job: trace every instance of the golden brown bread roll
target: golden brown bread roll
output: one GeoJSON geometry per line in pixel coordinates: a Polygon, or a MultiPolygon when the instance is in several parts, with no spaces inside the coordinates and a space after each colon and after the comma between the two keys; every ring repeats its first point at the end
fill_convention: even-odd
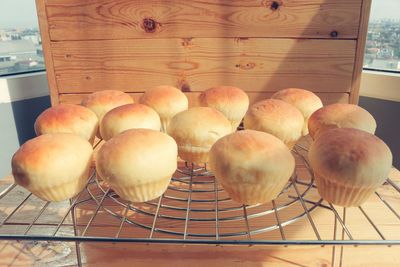
{"type": "Polygon", "coordinates": [[[218,86],[209,89],[201,93],[199,97],[199,101],[201,106],[205,106],[212,107],[218,110],[231,122],[232,128],[232,132],[236,131],[244,116],[249,106],[249,99],[246,93],[242,90],[236,87],[230,86],[218,86]]]}
{"type": "Polygon", "coordinates": [[[156,87],[147,90],[141,97],[139,101],[142,104],[144,104],[152,108],[159,114],[161,121],[162,127],[162,131],[166,133],[169,124],[171,119],[178,113],[187,109],[188,109],[188,100],[185,94],[178,89],[171,86],[164,85],[156,87]]]}
{"type": "Polygon", "coordinates": [[[43,200],[48,201],[62,201],[73,197],[83,190],[89,176],[89,172],[93,150],[91,145],[84,137],[71,133],[52,133],[42,135],[25,142],[14,155],[12,159],[12,172],[16,183],[24,187],[43,200]]]}
{"type": "Polygon", "coordinates": [[[321,197],[334,204],[346,207],[354,206],[358,206],[365,202],[386,179],[392,165],[392,155],[390,150],[384,142],[374,135],[361,130],[349,128],[337,128],[326,131],[317,138],[311,146],[308,156],[314,172],[316,184],[321,197]]]}
{"type": "Polygon", "coordinates": [[[319,135],[326,131],[330,129],[337,128],[353,128],[363,130],[372,134],[374,134],[376,129],[376,123],[374,118],[369,112],[362,108],[356,105],[350,104],[342,104],[338,103],[325,106],[319,109],[313,113],[309,119],[308,124],[309,133],[313,140],[317,139],[319,135]]]}
{"type": "Polygon", "coordinates": [[[215,109],[210,107],[196,107],[181,112],[174,116],[168,128],[168,134],[174,138],[178,145],[178,155],[184,160],[190,163],[200,164],[208,162],[208,154],[211,147],[218,139],[230,133],[231,133],[231,124],[222,113],[215,109]]]}
{"type": "Polygon", "coordinates": [[[92,143],[98,128],[98,119],[95,113],[89,109],[80,105],[68,104],[59,104],[59,105],[51,107],[47,109],[39,115],[35,122],[34,127],[37,136],[44,134],[61,132],[78,134],[92,143]]]}
{"type": "Polygon", "coordinates": [[[134,128],[142,128],[155,130],[160,131],[161,127],[161,124],[159,116],[153,109],[145,105],[134,103],[132,104],[128,104],[117,107],[111,110],[105,114],[100,125],[100,133],[102,137],[106,141],[110,139],[114,136],[126,130],[134,128]]]}
{"type": "Polygon", "coordinates": [[[258,102],[250,106],[250,107],[244,118],[244,128],[266,132],[271,134],[283,141],[287,145],[289,149],[292,149],[295,144],[302,135],[302,131],[304,122],[304,118],[300,111],[293,106],[281,100],[275,99],[267,99],[258,102]]]}
{"type": "Polygon", "coordinates": [[[96,168],[98,175],[106,181],[115,191],[120,196],[124,199],[134,202],[141,202],[150,200],[158,197],[164,193],[177,167],[177,145],[173,138],[159,131],[147,129],[129,129],[115,136],[105,143],[99,150],[96,156],[96,168]]]}
{"type": "Polygon", "coordinates": [[[312,92],[307,90],[296,88],[288,88],[278,91],[273,94],[271,98],[275,99],[279,99],[284,101],[296,107],[303,115],[304,119],[304,123],[302,133],[303,137],[308,134],[308,120],[312,113],[317,110],[323,106],[322,102],[318,96],[312,92]]]}
{"type": "Polygon", "coordinates": [[[237,202],[248,205],[267,202],[277,197],[288,181],[295,167],[295,162],[294,158],[289,150],[282,141],[270,134],[252,130],[244,130],[223,137],[216,142],[211,148],[209,166],[218,181],[228,193],[231,198],[237,202]]]}
{"type": "MultiPolygon", "coordinates": [[[[81,105],[82,105],[92,110],[97,116],[99,120],[99,126],[103,117],[107,112],[116,107],[127,104],[134,103],[133,99],[127,94],[121,91],[115,90],[102,90],[104,91],[99,91],[92,93],[88,95],[82,100],[81,105]]],[[[96,135],[101,138],[99,130],[96,135]]]]}

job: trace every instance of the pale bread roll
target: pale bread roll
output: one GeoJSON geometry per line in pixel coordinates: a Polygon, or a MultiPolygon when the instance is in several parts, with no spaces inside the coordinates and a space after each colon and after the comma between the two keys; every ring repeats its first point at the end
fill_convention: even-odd
{"type": "Polygon", "coordinates": [[[106,113],[101,122],[100,127],[100,133],[102,137],[106,141],[110,139],[114,136],[126,130],[134,128],[142,128],[155,130],[160,131],[161,127],[160,117],[153,109],[145,105],[134,103],[120,106],[113,109],[106,113]]]}
{"type": "Polygon", "coordinates": [[[317,110],[323,106],[322,102],[318,96],[312,92],[307,90],[295,88],[288,88],[278,91],[273,94],[271,98],[275,99],[279,99],[284,101],[296,107],[303,115],[304,119],[304,123],[302,133],[303,137],[308,134],[308,120],[312,113],[317,110]]]}
{"type": "Polygon", "coordinates": [[[92,143],[98,128],[98,119],[95,113],[89,109],[80,105],[68,104],[59,104],[59,105],[51,107],[42,112],[37,118],[35,122],[34,127],[37,136],[44,134],[61,132],[68,133],[74,133],[83,137],[92,143]]]}
{"type": "Polygon", "coordinates": [[[261,131],[271,134],[283,141],[289,149],[292,149],[296,142],[301,138],[304,121],[304,118],[300,111],[293,106],[281,100],[275,99],[266,99],[251,105],[245,116],[243,124],[245,129],[249,129],[261,131]]]}
{"type": "Polygon", "coordinates": [[[12,159],[12,172],[16,183],[24,187],[43,200],[48,201],[62,201],[73,197],[82,191],[88,180],[93,150],[91,145],[84,137],[71,133],[52,133],[42,135],[25,142],[14,155],[12,159]]]}
{"type": "MultiPolygon", "coordinates": [[[[134,101],[128,94],[121,91],[115,90],[105,90],[101,91],[93,92],[82,99],[81,105],[82,105],[92,110],[97,116],[99,120],[99,126],[103,117],[107,112],[116,107],[127,104],[134,103],[134,101]]],[[[99,130],[96,135],[101,138],[99,130]]]]}
{"type": "Polygon", "coordinates": [[[372,134],[374,134],[376,129],[376,122],[372,115],[366,110],[356,105],[352,104],[342,104],[338,103],[325,106],[319,109],[313,113],[309,119],[308,124],[309,133],[313,140],[317,139],[319,135],[326,131],[330,129],[339,128],[353,128],[363,130],[372,134]]]}
{"type": "Polygon", "coordinates": [[[222,113],[215,109],[210,107],[196,107],[178,113],[172,120],[168,128],[168,134],[174,138],[178,145],[178,155],[184,160],[190,163],[200,164],[208,162],[208,154],[211,147],[218,139],[230,133],[231,133],[231,124],[222,113]]]}
{"type": "Polygon", "coordinates": [[[250,205],[254,204],[267,202],[276,198],[287,183],[294,170],[295,164],[294,158],[289,150],[282,141],[270,134],[252,130],[244,130],[222,137],[211,147],[210,154],[209,166],[218,181],[233,200],[242,204],[250,205]]]}
{"type": "Polygon", "coordinates": [[[212,107],[218,110],[231,122],[232,128],[232,132],[236,131],[243,118],[246,113],[249,106],[249,98],[246,93],[242,90],[236,87],[230,86],[218,86],[209,89],[201,93],[199,97],[199,101],[201,106],[205,106],[212,107]]]}
{"type": "Polygon", "coordinates": [[[129,129],[115,136],[105,143],[99,150],[96,156],[96,168],[98,175],[106,181],[115,191],[121,198],[134,202],[141,202],[150,200],[159,197],[165,192],[173,174],[177,168],[177,145],[173,138],[159,131],[147,129],[129,129]]]}
{"type": "Polygon", "coordinates": [[[322,198],[334,204],[346,207],[358,206],[365,202],[374,192],[386,180],[392,165],[392,155],[388,146],[380,139],[374,135],[361,130],[349,128],[335,128],[327,131],[320,135],[313,143],[310,148],[308,156],[311,165],[314,171],[315,179],[318,190],[322,198]]]}
{"type": "Polygon", "coordinates": [[[172,118],[178,113],[187,109],[188,109],[188,100],[185,94],[178,89],[171,86],[164,85],[156,87],[146,90],[145,92],[141,97],[139,101],[142,104],[144,104],[152,108],[159,114],[161,121],[162,131],[166,133],[167,132],[167,128],[172,118]]]}

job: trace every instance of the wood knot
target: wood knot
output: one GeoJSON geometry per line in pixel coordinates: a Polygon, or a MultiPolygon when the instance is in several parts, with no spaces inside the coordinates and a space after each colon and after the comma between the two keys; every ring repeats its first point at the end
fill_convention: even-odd
{"type": "Polygon", "coordinates": [[[240,64],[235,64],[235,67],[243,70],[248,70],[252,69],[256,67],[256,63],[252,62],[247,62],[243,60],[242,61],[238,63],[240,64]]]}
{"type": "Polygon", "coordinates": [[[278,9],[280,4],[276,1],[273,1],[271,4],[270,8],[272,9],[270,10],[274,10],[274,11],[278,9]]]}
{"type": "Polygon", "coordinates": [[[148,33],[151,33],[155,31],[157,27],[157,22],[154,20],[150,18],[144,18],[143,21],[143,26],[144,30],[148,33]]]}
{"type": "Polygon", "coordinates": [[[244,43],[250,39],[247,37],[235,37],[234,40],[235,43],[238,44],[244,43]]]}
{"type": "Polygon", "coordinates": [[[338,36],[338,32],[336,31],[332,31],[330,34],[331,37],[337,37],[338,36]]]}
{"type": "Polygon", "coordinates": [[[179,87],[180,87],[182,92],[191,92],[190,86],[186,80],[181,80],[179,83],[179,87]]]}
{"type": "Polygon", "coordinates": [[[192,40],[192,38],[182,38],[183,41],[181,43],[183,47],[187,48],[193,45],[192,40]]]}

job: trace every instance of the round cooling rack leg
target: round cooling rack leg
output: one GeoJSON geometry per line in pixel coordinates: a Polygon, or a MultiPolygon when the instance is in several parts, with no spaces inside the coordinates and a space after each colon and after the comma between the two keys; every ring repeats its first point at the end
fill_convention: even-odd
{"type": "Polygon", "coordinates": [[[151,239],[153,236],[154,230],[155,232],[156,222],[159,216],[159,212],[164,194],[160,196],[158,202],[156,210],[154,217],[153,223],[151,229],[151,230],[149,238],[151,239]]]}
{"type": "Polygon", "coordinates": [[[375,193],[379,198],[390,210],[400,221],[400,216],[392,206],[384,199],[382,195],[381,195],[377,192],[375,192],[375,193]]]}
{"type": "Polygon", "coordinates": [[[392,179],[388,177],[387,180],[388,183],[392,185],[393,189],[394,187],[400,194],[400,186],[395,183],[392,179]]]}
{"type": "Polygon", "coordinates": [[[307,152],[309,151],[309,149],[299,144],[295,144],[295,146],[296,146],[307,152]]]}
{"type": "MultiPolygon", "coordinates": [[[[72,212],[71,212],[73,224],[74,231],[74,235],[76,236],[78,235],[77,224],[76,207],[75,205],[72,205],[72,201],[70,201],[73,208],[72,207],[72,212]]],[[[81,255],[80,247],[80,243],[79,241],[75,241],[75,245],[77,260],[78,266],[82,266],[81,255]]]]}
{"type": "Polygon", "coordinates": [[[127,206],[125,209],[122,220],[121,221],[119,228],[115,236],[117,238],[118,238],[122,229],[124,222],[125,224],[127,214],[129,209],[130,209],[131,202],[129,200],[127,206]]]}
{"type": "Polygon", "coordinates": [[[93,147],[94,150],[103,140],[104,139],[99,139],[99,140],[93,147]]]}
{"type": "MultiPolygon", "coordinates": [[[[55,230],[52,235],[54,237],[60,228],[61,226],[64,222],[71,210],[75,205],[82,194],[83,194],[84,190],[82,190],[74,199],[70,205],[66,212],[59,223],[58,224],[55,230]]],[[[88,185],[92,179],[96,176],[94,172],[90,177],[85,187],[86,189],[88,186],[88,185]]]]}
{"type": "MultiPolygon", "coordinates": [[[[339,222],[341,224],[342,228],[350,239],[350,240],[354,240],[350,232],[345,224],[344,219],[342,220],[339,215],[337,211],[332,204],[333,203],[329,203],[329,207],[330,206],[332,212],[334,213],[335,217],[339,222]]],[[[336,219],[335,222],[336,224],[336,219]]]]}
{"type": "Polygon", "coordinates": [[[0,193],[0,200],[5,196],[13,189],[18,185],[14,183],[10,185],[0,193]]]}
{"type": "Polygon", "coordinates": [[[108,190],[106,192],[102,197],[96,208],[96,209],[94,213],[90,219],[82,234],[82,236],[85,236],[86,233],[94,219],[102,205],[106,196],[107,196],[111,188],[108,188],[108,190]]]}
{"type": "Polygon", "coordinates": [[[214,188],[215,196],[214,194],[215,200],[215,233],[216,240],[219,240],[219,216],[218,199],[218,183],[216,179],[214,179],[214,188]]]}
{"type": "Polygon", "coordinates": [[[47,202],[46,202],[44,206],[43,206],[38,214],[26,229],[24,233],[24,235],[26,235],[32,227],[34,224],[43,213],[50,203],[49,201],[47,202]]]}
{"type": "Polygon", "coordinates": [[[23,205],[32,195],[32,193],[30,193],[23,201],[8,214],[0,223],[0,227],[4,225],[5,221],[6,223],[8,219],[23,205]]]}
{"type": "MultiPolygon", "coordinates": [[[[342,267],[343,265],[344,250],[344,246],[342,244],[340,252],[339,266],[342,267]]],[[[342,214],[343,222],[344,226],[346,223],[346,209],[344,206],[343,211],[343,216],[342,214]]],[[[342,228],[341,239],[343,241],[345,237],[345,228],[342,228]]]]}
{"type": "MultiPolygon", "coordinates": [[[[331,266],[334,267],[335,267],[336,257],[336,246],[332,246],[332,253],[331,266]]],[[[333,235],[333,240],[336,240],[337,236],[337,220],[336,216],[332,217],[334,218],[334,222],[333,235]]]]}
{"type": "Polygon", "coordinates": [[[385,240],[386,240],[386,239],[382,233],[378,228],[377,226],[367,214],[361,206],[358,207],[359,209],[366,218],[371,225],[382,239],[385,240]]]}
{"type": "Polygon", "coordinates": [[[247,206],[243,205],[243,212],[245,221],[247,236],[248,234],[248,240],[250,241],[252,240],[251,235],[251,233],[248,220],[246,207],[247,206]]]}
{"type": "Polygon", "coordinates": [[[185,240],[187,239],[188,229],[188,223],[190,219],[189,215],[190,213],[191,204],[192,190],[193,180],[194,164],[192,163],[190,175],[189,191],[188,194],[187,208],[185,221],[184,232],[184,236],[183,236],[185,240]]]}
{"type": "MultiPolygon", "coordinates": [[[[292,182],[297,195],[298,195],[299,198],[302,206],[306,213],[309,221],[313,229],[318,240],[321,240],[321,238],[318,232],[313,220],[312,220],[311,216],[299,191],[297,187],[295,179],[292,178],[292,182]]],[[[296,176],[297,178],[297,171],[295,168],[296,176]]]]}
{"type": "Polygon", "coordinates": [[[278,212],[276,208],[276,205],[275,200],[272,200],[272,204],[273,206],[274,212],[277,222],[278,223],[281,236],[282,240],[286,240],[285,234],[284,233],[283,228],[281,224],[280,218],[278,212]]]}

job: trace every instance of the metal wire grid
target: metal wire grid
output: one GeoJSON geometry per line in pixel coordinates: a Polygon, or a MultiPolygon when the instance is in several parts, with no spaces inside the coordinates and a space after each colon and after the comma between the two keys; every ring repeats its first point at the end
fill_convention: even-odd
{"type": "MultiPolygon", "coordinates": [[[[400,245],[400,240],[391,240],[386,238],[376,223],[372,220],[363,207],[357,207],[376,232],[380,239],[355,239],[346,224],[346,208],[343,208],[342,217],[332,204],[324,205],[322,198],[316,201],[308,199],[306,194],[315,189],[313,172],[302,152],[308,152],[305,147],[297,145],[293,152],[302,159],[311,179],[307,181],[299,179],[297,169],[280,196],[286,195],[288,201],[280,203],[273,199],[270,207],[266,209],[263,205],[241,206],[234,206],[226,207],[225,203],[235,203],[227,197],[221,197],[225,193],[205,167],[196,169],[192,166],[185,165],[172,180],[167,192],[157,199],[140,205],[122,200],[103,182],[97,178],[95,174],[91,176],[85,189],[77,196],[70,200],[70,204],[59,222],[54,224],[55,230],[48,235],[40,235],[30,234],[31,228],[39,224],[37,223],[51,203],[46,201],[37,214],[21,233],[13,234],[1,234],[0,239],[7,240],[29,240],[90,242],[95,241],[123,242],[170,243],[223,244],[254,245],[258,244],[269,245],[274,244],[287,245],[400,245]],[[323,209],[331,211],[334,215],[334,234],[333,239],[322,239],[315,223],[310,213],[317,209],[323,209]],[[116,233],[112,236],[101,236],[89,234],[95,220],[99,215],[102,210],[102,216],[106,215],[118,219],[119,223],[116,233]],[[286,238],[285,227],[303,218],[309,223],[315,235],[315,239],[311,238],[306,240],[290,240],[286,238]],[[92,203],[95,208],[85,226],[78,227],[76,211],[82,205],[92,203]],[[252,227],[249,220],[271,214],[275,217],[276,223],[256,228],[252,227]],[[206,233],[197,233],[189,231],[189,225],[193,222],[205,222],[214,224],[206,233]],[[221,232],[221,222],[234,221],[244,222],[244,226],[229,232],[221,232]],[[277,240],[259,239],[254,235],[278,229],[281,238],[277,240]],[[296,216],[290,218],[282,219],[282,212],[300,202],[301,208],[296,216]],[[121,233],[125,228],[131,226],[143,229],[138,236],[121,237],[121,233]],[[179,227],[175,230],[166,229],[161,221],[179,221],[179,227]],[[143,223],[132,217],[127,217],[128,213],[151,218],[151,223],[143,223]],[[73,235],[60,235],[60,229],[65,226],[73,228],[73,235]],[[161,214],[160,209],[183,213],[183,216],[161,214]],[[193,198],[194,194],[202,194],[213,195],[213,198],[193,198]],[[342,238],[336,240],[338,224],[341,228],[342,238]],[[194,214],[214,213],[213,217],[194,216],[194,214]],[[122,212],[116,211],[110,206],[122,208],[122,212]],[[183,193],[186,197],[177,196],[171,193],[183,193]],[[73,222],[65,222],[70,214],[73,222]],[[295,195],[288,194],[290,190],[295,191],[295,195]],[[178,205],[172,205],[168,203],[182,203],[178,205]],[[155,237],[159,232],[163,237],[155,237]],[[235,214],[228,217],[224,214],[235,214]],[[89,197],[83,197],[85,192],[89,197]],[[196,204],[201,204],[199,209],[196,204]]],[[[10,219],[14,217],[27,201],[33,196],[29,194],[5,216],[0,223],[0,228],[9,224],[10,219]]],[[[377,196],[393,215],[400,219],[400,215],[380,193],[374,192],[377,196]]],[[[0,201],[17,187],[16,184],[10,184],[0,195],[0,201]]],[[[387,181],[397,193],[400,193],[400,187],[388,177],[387,181]]]]}

